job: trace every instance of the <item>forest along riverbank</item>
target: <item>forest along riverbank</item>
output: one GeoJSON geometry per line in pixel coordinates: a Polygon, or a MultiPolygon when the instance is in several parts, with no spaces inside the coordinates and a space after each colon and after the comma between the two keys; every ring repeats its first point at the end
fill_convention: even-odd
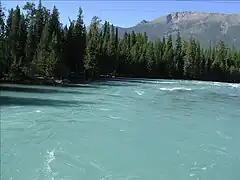
{"type": "Polygon", "coordinates": [[[0,61],[0,78],[5,77],[12,79],[25,79],[29,77],[33,78],[39,76],[48,79],[52,77],[60,79],[68,79],[72,82],[72,76],[84,73],[85,79],[98,79],[99,75],[142,77],[146,77],[170,79],[188,79],[207,80],[227,82],[240,82],[240,50],[229,45],[229,46],[222,40],[208,47],[202,46],[197,39],[191,38],[187,40],[182,38],[179,31],[174,38],[170,35],[162,37],[150,42],[146,33],[126,32],[123,37],[119,37],[118,28],[106,21],[100,26],[100,19],[94,15],[88,30],[87,30],[83,20],[83,10],[79,8],[77,19],[70,22],[68,26],[61,26],[59,12],[56,6],[51,10],[43,6],[40,1],[38,6],[33,3],[27,3],[23,10],[19,6],[10,10],[7,18],[3,12],[4,7],[0,6],[1,12],[0,20],[4,23],[1,27],[2,32],[0,39],[3,48],[0,49],[1,58],[0,61]]]}

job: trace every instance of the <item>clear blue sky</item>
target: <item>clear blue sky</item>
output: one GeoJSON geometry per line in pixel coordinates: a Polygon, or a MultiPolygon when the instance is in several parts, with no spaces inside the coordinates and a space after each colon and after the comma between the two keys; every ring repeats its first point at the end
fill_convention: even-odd
{"type": "MultiPolygon", "coordinates": [[[[81,6],[84,12],[84,20],[86,25],[89,25],[91,19],[94,15],[98,16],[102,21],[106,20],[115,25],[123,27],[128,27],[133,26],[138,23],[142,20],[151,20],[168,13],[179,11],[183,11],[187,10],[192,11],[213,12],[228,13],[240,13],[240,1],[231,2],[223,1],[174,1],[136,1],[109,1],[95,1],[91,0],[85,1],[71,1],[57,0],[59,1],[42,0],[43,5],[51,9],[55,4],[59,10],[61,22],[65,24],[68,23],[68,16],[72,19],[76,19],[78,8],[81,6]]],[[[22,8],[26,1],[20,1],[2,0],[3,5],[7,10],[18,5],[22,8]]],[[[33,1],[37,4],[38,1],[33,1]]]]}

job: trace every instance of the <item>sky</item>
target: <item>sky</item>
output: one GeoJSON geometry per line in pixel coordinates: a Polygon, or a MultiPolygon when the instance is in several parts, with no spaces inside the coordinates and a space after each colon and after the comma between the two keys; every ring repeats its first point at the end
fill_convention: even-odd
{"type": "MultiPolygon", "coordinates": [[[[224,13],[240,13],[240,1],[210,1],[212,0],[204,1],[162,1],[158,0],[152,1],[145,1],[143,0],[139,1],[135,0],[123,1],[117,0],[113,1],[109,0],[103,1],[99,0],[99,1],[90,0],[86,1],[68,1],[60,0],[56,1],[46,0],[42,0],[43,5],[50,9],[55,5],[59,9],[60,15],[60,21],[64,24],[68,24],[69,21],[68,18],[72,19],[76,19],[79,6],[83,9],[84,15],[84,21],[87,26],[89,25],[93,16],[98,16],[102,21],[106,20],[113,24],[117,26],[124,27],[130,27],[135,25],[143,20],[152,20],[166,14],[174,12],[185,11],[215,12],[224,13]]],[[[2,0],[2,5],[7,9],[14,8],[17,4],[22,8],[26,1],[22,0],[15,1],[11,0],[2,0]]],[[[30,1],[38,3],[38,1],[30,0],[30,1]]]]}

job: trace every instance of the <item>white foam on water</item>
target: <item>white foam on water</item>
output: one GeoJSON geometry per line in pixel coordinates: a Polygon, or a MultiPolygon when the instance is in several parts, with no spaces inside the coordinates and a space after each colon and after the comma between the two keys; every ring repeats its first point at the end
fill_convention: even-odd
{"type": "Polygon", "coordinates": [[[192,81],[192,83],[197,84],[207,84],[207,82],[201,81],[192,81]]]}
{"type": "Polygon", "coordinates": [[[221,87],[225,86],[226,87],[227,86],[233,88],[240,88],[240,83],[231,83],[217,82],[211,82],[197,81],[193,81],[192,80],[193,84],[202,85],[208,85],[221,87]]]}
{"type": "Polygon", "coordinates": [[[51,180],[55,180],[55,175],[57,174],[53,172],[51,166],[50,166],[53,160],[54,162],[55,158],[55,149],[54,149],[50,151],[47,151],[47,153],[45,157],[44,164],[45,175],[51,180]]]}
{"type": "Polygon", "coordinates": [[[16,109],[23,107],[24,106],[13,106],[9,108],[16,109]]]}
{"type": "Polygon", "coordinates": [[[55,150],[51,150],[53,151],[47,151],[46,162],[47,168],[50,172],[51,170],[50,164],[55,158],[55,150]]]}
{"type": "Polygon", "coordinates": [[[108,117],[112,119],[120,119],[120,118],[115,116],[109,115],[108,117]]]}
{"type": "Polygon", "coordinates": [[[206,171],[207,167],[203,166],[205,167],[194,167],[190,168],[190,171],[206,171]]]}
{"type": "Polygon", "coordinates": [[[168,81],[158,81],[155,83],[160,84],[176,84],[178,82],[168,81]]]}
{"type": "Polygon", "coordinates": [[[101,111],[109,111],[109,109],[105,108],[100,108],[101,111]]]}
{"type": "Polygon", "coordinates": [[[229,83],[227,84],[233,88],[240,88],[240,84],[229,83]]]}
{"type": "Polygon", "coordinates": [[[160,90],[165,91],[190,91],[193,89],[189,88],[181,87],[176,87],[170,88],[162,87],[164,88],[159,88],[160,90]]]}
{"type": "Polygon", "coordinates": [[[189,176],[192,177],[196,175],[197,174],[191,173],[190,172],[189,176]]]}
{"type": "Polygon", "coordinates": [[[131,122],[133,120],[125,119],[126,118],[115,116],[109,115],[107,116],[111,119],[124,121],[131,122]]]}
{"type": "Polygon", "coordinates": [[[240,84],[232,83],[223,83],[219,82],[215,82],[211,84],[217,86],[223,87],[221,86],[227,86],[231,88],[240,88],[240,84]]]}
{"type": "Polygon", "coordinates": [[[192,81],[193,84],[202,85],[208,85],[217,86],[221,86],[225,83],[218,82],[204,81],[192,81]]]}
{"type": "Polygon", "coordinates": [[[146,92],[139,90],[135,90],[136,93],[141,96],[142,95],[146,92]]]}
{"type": "Polygon", "coordinates": [[[223,86],[224,84],[220,82],[212,82],[211,84],[215,86],[223,86]]]}
{"type": "Polygon", "coordinates": [[[34,112],[39,113],[43,111],[41,110],[39,110],[39,109],[34,112]]]}

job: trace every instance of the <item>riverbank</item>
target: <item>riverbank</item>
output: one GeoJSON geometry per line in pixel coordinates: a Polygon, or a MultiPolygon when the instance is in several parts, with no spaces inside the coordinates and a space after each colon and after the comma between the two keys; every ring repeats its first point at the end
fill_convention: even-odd
{"type": "Polygon", "coordinates": [[[0,79],[0,84],[13,84],[30,85],[38,85],[55,86],[70,86],[70,84],[85,84],[91,82],[88,80],[81,80],[83,79],[71,81],[67,79],[57,79],[51,78],[47,79],[41,78],[36,78],[32,79],[0,79]]]}
{"type": "Polygon", "coordinates": [[[64,79],[57,79],[51,78],[45,79],[41,77],[39,77],[32,79],[11,79],[13,80],[7,79],[0,79],[0,84],[12,84],[31,85],[38,85],[53,86],[68,87],[72,87],[77,85],[75,84],[87,84],[99,81],[113,81],[111,80],[118,81],[122,81],[130,79],[137,79],[135,80],[144,79],[159,79],[178,80],[187,80],[192,81],[190,80],[197,81],[215,82],[228,83],[240,83],[240,80],[226,80],[214,79],[210,79],[204,78],[206,79],[186,78],[173,78],[165,76],[163,77],[148,77],[138,76],[124,75],[114,76],[106,75],[102,75],[98,78],[85,80],[86,79],[76,79],[72,80],[64,79]]]}

